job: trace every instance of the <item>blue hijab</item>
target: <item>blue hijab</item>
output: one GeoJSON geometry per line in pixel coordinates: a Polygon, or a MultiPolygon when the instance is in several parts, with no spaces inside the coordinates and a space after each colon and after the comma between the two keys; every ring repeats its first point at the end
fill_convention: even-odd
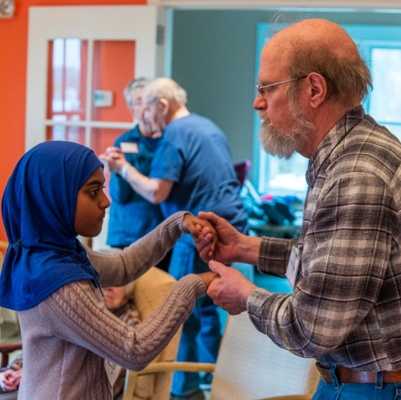
{"type": "Polygon", "coordinates": [[[79,190],[91,176],[102,164],[92,150],[79,144],[61,141],[49,141],[35,146],[21,158],[8,181],[2,200],[2,215],[9,243],[0,277],[0,306],[20,311],[34,307],[65,284],[80,280],[92,280],[96,286],[99,278],[77,237],[74,227],[74,218],[79,190]]]}

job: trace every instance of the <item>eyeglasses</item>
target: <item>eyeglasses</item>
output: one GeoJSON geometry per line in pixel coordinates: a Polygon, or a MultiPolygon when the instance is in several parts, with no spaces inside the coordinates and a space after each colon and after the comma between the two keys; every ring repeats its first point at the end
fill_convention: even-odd
{"type": "Polygon", "coordinates": [[[309,75],[306,75],[299,77],[274,83],[261,86],[262,85],[258,84],[257,83],[256,88],[260,96],[263,96],[264,92],[266,88],[276,86],[281,84],[306,78],[309,75]]]}

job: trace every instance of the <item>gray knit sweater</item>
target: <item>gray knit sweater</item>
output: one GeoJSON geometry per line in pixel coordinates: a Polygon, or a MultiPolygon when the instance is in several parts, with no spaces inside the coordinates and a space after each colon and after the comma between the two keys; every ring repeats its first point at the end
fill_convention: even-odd
{"type": "MultiPolygon", "coordinates": [[[[34,308],[19,313],[23,344],[24,370],[18,398],[25,400],[105,400],[112,399],[112,389],[105,370],[105,359],[110,360],[126,368],[137,370],[142,369],[160,353],[192,311],[195,301],[206,293],[206,287],[198,276],[192,274],[181,279],[159,309],[149,318],[133,327],[129,327],[108,311],[101,291],[89,281],[79,281],[70,283],[62,287],[34,308]]],[[[158,261],[181,235],[181,224],[184,213],[176,213],[153,231],[129,247],[119,254],[99,254],[88,249],[88,255],[100,275],[101,285],[105,287],[125,284],[137,278],[158,261]]]]}

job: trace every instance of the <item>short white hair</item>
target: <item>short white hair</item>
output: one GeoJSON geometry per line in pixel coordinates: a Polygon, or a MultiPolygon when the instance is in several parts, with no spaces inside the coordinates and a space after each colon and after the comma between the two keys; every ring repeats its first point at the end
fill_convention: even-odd
{"type": "Polygon", "coordinates": [[[173,80],[169,78],[161,77],[163,78],[157,78],[149,83],[146,87],[146,101],[150,102],[154,101],[158,101],[163,98],[172,104],[185,105],[187,102],[187,93],[178,83],[173,80]]]}
{"type": "Polygon", "coordinates": [[[127,104],[129,107],[131,104],[131,95],[132,91],[138,88],[144,88],[151,80],[148,78],[144,77],[140,77],[134,79],[130,81],[124,89],[123,93],[127,104]]]}

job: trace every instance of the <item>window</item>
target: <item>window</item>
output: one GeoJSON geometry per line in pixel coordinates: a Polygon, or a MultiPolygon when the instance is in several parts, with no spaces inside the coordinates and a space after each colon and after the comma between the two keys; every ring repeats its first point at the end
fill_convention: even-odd
{"type": "MultiPolygon", "coordinates": [[[[374,88],[363,104],[367,113],[371,115],[378,123],[385,126],[401,140],[401,96],[398,91],[401,86],[401,27],[354,25],[343,25],[359,47],[361,54],[367,62],[371,71],[374,88]]],[[[258,166],[258,190],[260,194],[287,195],[296,195],[303,199],[306,193],[307,187],[305,175],[309,160],[296,153],[288,160],[281,159],[266,154],[260,145],[259,134],[260,122],[257,111],[255,112],[254,125],[254,134],[255,150],[254,165],[258,166]]],[[[268,38],[269,24],[261,23],[257,25],[257,43],[256,78],[259,68],[259,56],[265,42],[268,38]]]]}

